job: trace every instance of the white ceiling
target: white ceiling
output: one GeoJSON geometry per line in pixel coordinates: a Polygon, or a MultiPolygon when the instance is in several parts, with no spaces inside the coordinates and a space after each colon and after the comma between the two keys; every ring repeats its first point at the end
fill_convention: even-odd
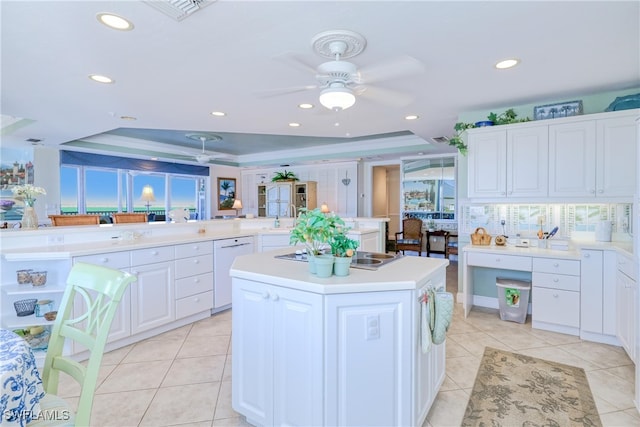
{"type": "Polygon", "coordinates": [[[604,1],[471,1],[217,1],[178,22],[141,1],[5,1],[0,2],[2,47],[2,145],[25,146],[29,138],[41,139],[44,145],[55,146],[81,139],[86,148],[139,157],[154,155],[168,159],[190,159],[202,149],[199,142],[184,137],[189,132],[205,132],[222,136],[222,141],[207,144],[207,151],[226,155],[215,162],[244,165],[291,163],[308,160],[453,152],[449,146],[430,142],[431,136],[449,136],[460,112],[511,106],[640,86],[640,1],[604,1]],[[294,55],[314,68],[327,59],[312,51],[311,38],[321,31],[345,28],[366,37],[366,49],[350,61],[366,70],[411,56],[422,63],[425,72],[374,83],[352,108],[335,114],[318,105],[318,88],[265,98],[264,91],[316,84],[315,75],[287,60],[294,55]],[[98,22],[95,15],[106,10],[132,20],[136,28],[126,32],[109,29],[98,22]],[[498,60],[510,57],[521,58],[520,66],[501,72],[492,67],[498,60]],[[382,89],[411,95],[408,105],[395,105],[382,89]],[[116,83],[105,86],[86,78],[92,73],[109,75],[116,83]],[[309,111],[297,108],[302,101],[317,105],[309,111]],[[360,142],[373,135],[388,135],[371,143],[360,142]],[[228,114],[218,119],[209,114],[216,109],[228,114]],[[406,114],[419,114],[420,120],[404,121],[406,114]],[[297,128],[288,127],[290,121],[302,124],[297,128]],[[121,116],[132,116],[138,120],[122,120],[121,116]]]}

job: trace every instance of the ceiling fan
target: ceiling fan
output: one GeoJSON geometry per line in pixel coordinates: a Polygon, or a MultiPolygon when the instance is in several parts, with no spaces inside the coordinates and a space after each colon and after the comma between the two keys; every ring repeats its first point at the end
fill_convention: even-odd
{"type": "Polygon", "coordinates": [[[202,149],[201,153],[194,154],[190,154],[198,163],[203,164],[207,163],[214,158],[224,157],[224,154],[208,154],[205,150],[205,143],[209,141],[221,141],[222,137],[212,134],[196,133],[191,134],[186,134],[186,137],[193,140],[200,141],[202,144],[202,149]]]}
{"type": "Polygon", "coordinates": [[[315,52],[333,60],[322,63],[316,69],[294,54],[289,54],[279,57],[297,68],[314,73],[317,84],[279,89],[261,92],[260,96],[265,97],[276,96],[303,91],[320,89],[319,102],[329,110],[338,111],[349,108],[355,104],[356,96],[360,96],[368,98],[394,106],[404,106],[412,101],[411,95],[370,85],[385,80],[389,80],[407,75],[420,73],[424,72],[424,65],[414,58],[406,56],[375,66],[360,68],[345,59],[353,57],[361,53],[366,45],[366,39],[358,33],[346,30],[330,30],[315,35],[312,40],[312,46],[315,52]]]}

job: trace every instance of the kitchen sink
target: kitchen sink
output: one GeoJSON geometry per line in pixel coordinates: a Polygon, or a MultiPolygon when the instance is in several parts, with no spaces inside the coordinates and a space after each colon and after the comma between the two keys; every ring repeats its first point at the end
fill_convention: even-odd
{"type": "MultiPolygon", "coordinates": [[[[361,251],[356,251],[355,255],[352,258],[351,267],[353,268],[371,270],[376,270],[385,265],[402,257],[402,254],[392,254],[361,251]]],[[[291,253],[281,255],[276,255],[275,258],[306,262],[307,258],[305,253],[301,254],[291,253]]]]}

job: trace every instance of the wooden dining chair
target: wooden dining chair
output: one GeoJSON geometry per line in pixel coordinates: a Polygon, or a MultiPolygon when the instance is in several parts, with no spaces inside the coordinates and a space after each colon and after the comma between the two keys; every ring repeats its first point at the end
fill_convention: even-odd
{"type": "Polygon", "coordinates": [[[67,279],[67,283],[51,333],[42,374],[45,396],[40,402],[42,410],[47,414],[56,414],[59,419],[52,420],[47,417],[42,417],[30,423],[29,427],[41,425],[60,425],[53,422],[58,421],[64,425],[89,426],[93,401],[100,367],[107,339],[113,319],[121,299],[129,284],[137,280],[132,274],[102,266],[84,263],[76,263],[71,269],[67,279]],[[60,371],[67,374],[80,384],[81,390],[76,412],[66,401],[56,395],[60,371]],[[80,345],[89,351],[88,363],[79,363],[70,356],[63,354],[72,342],[80,345]]]}
{"type": "Polygon", "coordinates": [[[96,215],[86,214],[88,215],[81,214],[79,215],[49,215],[50,221],[51,219],[52,226],[65,226],[88,225],[96,225],[100,224],[100,216],[96,215]]]}
{"type": "Polygon", "coordinates": [[[404,254],[404,250],[410,250],[418,252],[418,256],[421,256],[423,241],[423,233],[422,229],[423,223],[421,219],[415,218],[405,218],[402,222],[402,231],[395,233],[396,239],[396,254],[400,251],[404,254]]]}
{"type": "Polygon", "coordinates": [[[449,257],[449,231],[443,230],[436,230],[434,231],[427,231],[426,236],[427,239],[426,244],[426,256],[428,257],[432,254],[439,254],[444,255],[444,259],[449,257]]]}
{"type": "Polygon", "coordinates": [[[148,214],[144,213],[113,213],[114,224],[125,223],[137,223],[148,222],[148,214]]]}

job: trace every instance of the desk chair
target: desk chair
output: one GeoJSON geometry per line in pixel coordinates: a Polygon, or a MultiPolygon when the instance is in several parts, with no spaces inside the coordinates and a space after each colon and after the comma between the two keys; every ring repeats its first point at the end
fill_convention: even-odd
{"type": "Polygon", "coordinates": [[[96,225],[100,224],[100,215],[49,215],[50,221],[51,219],[52,226],[63,226],[86,225],[96,225]]]}
{"type": "Polygon", "coordinates": [[[413,218],[407,218],[402,221],[402,231],[395,233],[396,241],[396,254],[400,251],[404,254],[405,249],[406,250],[418,251],[418,256],[421,256],[423,237],[423,233],[422,229],[423,223],[421,219],[413,218]]]}
{"type": "Polygon", "coordinates": [[[441,230],[436,231],[427,231],[426,235],[427,239],[426,245],[427,257],[431,254],[442,254],[445,258],[449,258],[449,231],[441,230]],[[439,241],[441,237],[443,240],[443,244],[442,249],[434,249],[434,242],[438,246],[440,246],[439,241]]]}
{"type": "MultiPolygon", "coordinates": [[[[111,324],[121,299],[129,284],[137,279],[134,275],[121,271],[101,266],[77,262],[72,268],[67,279],[67,284],[51,334],[44,364],[42,379],[46,396],[40,401],[41,409],[50,414],[60,414],[59,418],[64,418],[61,414],[71,414],[71,420],[58,420],[65,425],[90,426],[91,411],[99,370],[111,324]],[[56,396],[60,372],[68,374],[82,386],[76,414],[68,403],[56,396]],[[77,343],[89,350],[90,355],[86,366],[75,361],[71,357],[62,355],[67,340],[77,343]]],[[[30,423],[29,427],[41,425],[58,425],[45,417],[30,423]]]]}
{"type": "Polygon", "coordinates": [[[125,223],[139,223],[148,222],[148,215],[145,213],[113,213],[114,224],[125,223]]]}

